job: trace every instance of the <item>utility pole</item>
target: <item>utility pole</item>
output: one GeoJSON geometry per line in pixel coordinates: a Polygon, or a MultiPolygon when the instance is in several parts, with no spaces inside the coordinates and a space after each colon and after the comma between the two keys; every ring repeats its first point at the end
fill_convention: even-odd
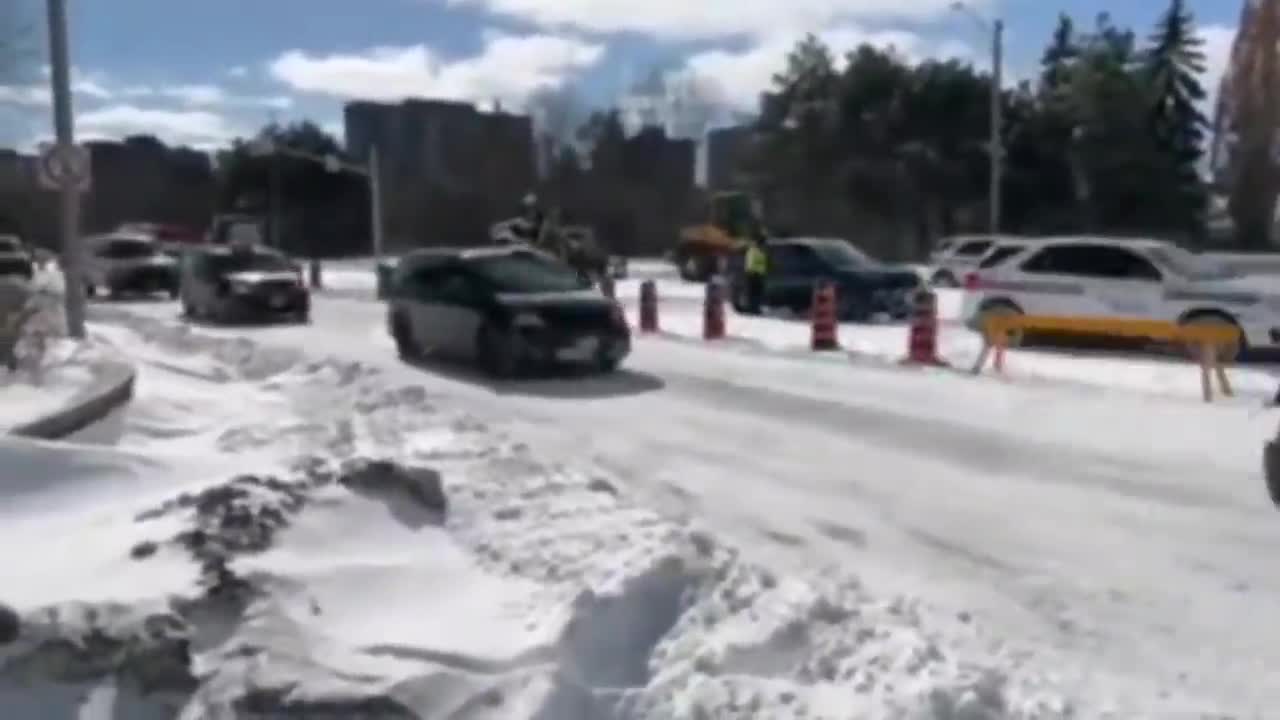
{"type": "Polygon", "coordinates": [[[990,187],[989,194],[990,214],[989,225],[991,235],[1000,234],[1002,217],[1002,183],[1004,152],[1002,135],[1003,117],[1002,89],[1003,83],[1003,51],[1004,21],[996,18],[991,26],[992,42],[992,73],[990,123],[990,187]]]}
{"type": "MultiPolygon", "coordinates": [[[[83,252],[80,234],[80,186],[65,178],[59,189],[61,262],[63,268],[65,313],[68,332],[72,338],[84,339],[86,335],[85,287],[83,280],[83,252]]],[[[50,57],[50,70],[53,117],[57,149],[67,156],[72,152],[75,144],[74,133],[66,4],[65,0],[47,0],[47,16],[50,57]]]]}
{"type": "Polygon", "coordinates": [[[371,237],[372,248],[375,258],[375,267],[382,262],[384,251],[381,181],[380,161],[376,145],[371,145],[369,153],[368,164],[366,169],[370,195],[371,237]]]}

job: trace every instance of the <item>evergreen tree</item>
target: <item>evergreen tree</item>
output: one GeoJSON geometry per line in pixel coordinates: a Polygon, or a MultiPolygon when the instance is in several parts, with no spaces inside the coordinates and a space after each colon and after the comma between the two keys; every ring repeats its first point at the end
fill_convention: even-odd
{"type": "Polygon", "coordinates": [[[1145,56],[1145,79],[1151,95],[1150,127],[1169,174],[1169,191],[1177,207],[1185,209],[1184,226],[1197,234],[1203,229],[1207,196],[1201,172],[1209,123],[1201,108],[1208,95],[1199,80],[1206,68],[1203,41],[1196,33],[1193,15],[1186,7],[1184,0],[1170,0],[1170,5],[1158,23],[1145,56]]]}
{"type": "Polygon", "coordinates": [[[1073,20],[1065,14],[1060,14],[1050,42],[1041,57],[1040,89],[1044,95],[1052,95],[1060,91],[1068,82],[1073,63],[1079,56],[1080,49],[1078,44],[1073,20]]]}

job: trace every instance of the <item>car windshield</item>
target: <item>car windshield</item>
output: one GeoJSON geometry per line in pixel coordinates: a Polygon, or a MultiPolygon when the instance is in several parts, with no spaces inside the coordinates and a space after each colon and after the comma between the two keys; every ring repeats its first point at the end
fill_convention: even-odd
{"type": "Polygon", "coordinates": [[[158,248],[152,243],[144,240],[122,239],[116,239],[106,243],[99,254],[103,257],[113,259],[141,259],[151,257],[158,253],[158,248]]]}
{"type": "Polygon", "coordinates": [[[1168,245],[1151,247],[1148,252],[1152,258],[1172,272],[1184,278],[1196,280],[1215,279],[1225,279],[1239,276],[1238,272],[1223,264],[1195,254],[1177,246],[1168,245]]]}
{"type": "Polygon", "coordinates": [[[584,289],[584,285],[580,277],[567,266],[547,257],[531,253],[512,253],[474,258],[469,263],[476,273],[492,284],[498,293],[526,294],[566,292],[584,289]]]}
{"type": "Polygon", "coordinates": [[[876,266],[877,262],[847,242],[841,241],[830,241],[826,242],[813,243],[813,249],[823,261],[834,267],[841,268],[860,268],[876,266]]]}
{"type": "Polygon", "coordinates": [[[287,258],[273,253],[255,252],[238,252],[212,256],[210,263],[215,273],[222,275],[233,273],[248,272],[288,272],[293,270],[293,266],[287,258]]]}

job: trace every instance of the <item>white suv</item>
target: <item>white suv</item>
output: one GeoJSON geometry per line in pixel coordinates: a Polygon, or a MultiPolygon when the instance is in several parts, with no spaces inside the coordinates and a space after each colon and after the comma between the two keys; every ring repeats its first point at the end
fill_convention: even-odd
{"type": "Polygon", "coordinates": [[[929,278],[931,285],[943,287],[959,287],[963,277],[977,266],[979,262],[999,241],[1018,239],[1012,236],[978,235],[959,235],[943,239],[928,259],[932,269],[929,278]]]}
{"type": "Polygon", "coordinates": [[[980,327],[982,317],[990,313],[1019,313],[1043,315],[1155,319],[1179,323],[1229,324],[1242,329],[1246,347],[1280,346],[1280,284],[1264,276],[1245,276],[1168,242],[1146,239],[1121,239],[1086,237],[1061,237],[1038,240],[1008,254],[992,253],[967,279],[964,312],[971,328],[980,327]]]}

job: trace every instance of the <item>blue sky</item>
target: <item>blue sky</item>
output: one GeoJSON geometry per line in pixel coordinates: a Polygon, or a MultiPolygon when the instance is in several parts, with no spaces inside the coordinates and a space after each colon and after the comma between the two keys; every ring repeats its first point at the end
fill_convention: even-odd
{"type": "MultiPolygon", "coordinates": [[[[540,87],[567,85],[588,104],[609,103],[652,67],[688,69],[700,88],[725,108],[746,109],[797,36],[813,30],[841,49],[865,40],[897,46],[913,58],[955,54],[985,65],[984,35],[973,21],[948,9],[947,0],[529,0],[69,0],[80,130],[95,137],[149,131],[171,141],[211,147],[258,127],[273,116],[285,120],[306,117],[336,128],[343,99],[392,99],[411,94],[445,96],[522,107],[530,93],[540,87]]],[[[1099,11],[1110,10],[1117,22],[1146,32],[1166,5],[1163,0],[1067,0],[973,0],[978,13],[1004,18],[1008,28],[1008,68],[1013,75],[1030,73],[1060,10],[1088,24],[1099,11]]],[[[26,144],[48,132],[48,114],[37,61],[29,74],[0,89],[0,143],[26,144]]],[[[1188,0],[1208,36],[1216,70],[1225,56],[1240,10],[1240,0],[1188,0]]],[[[30,5],[39,21],[40,0],[16,0],[30,5]]]]}

